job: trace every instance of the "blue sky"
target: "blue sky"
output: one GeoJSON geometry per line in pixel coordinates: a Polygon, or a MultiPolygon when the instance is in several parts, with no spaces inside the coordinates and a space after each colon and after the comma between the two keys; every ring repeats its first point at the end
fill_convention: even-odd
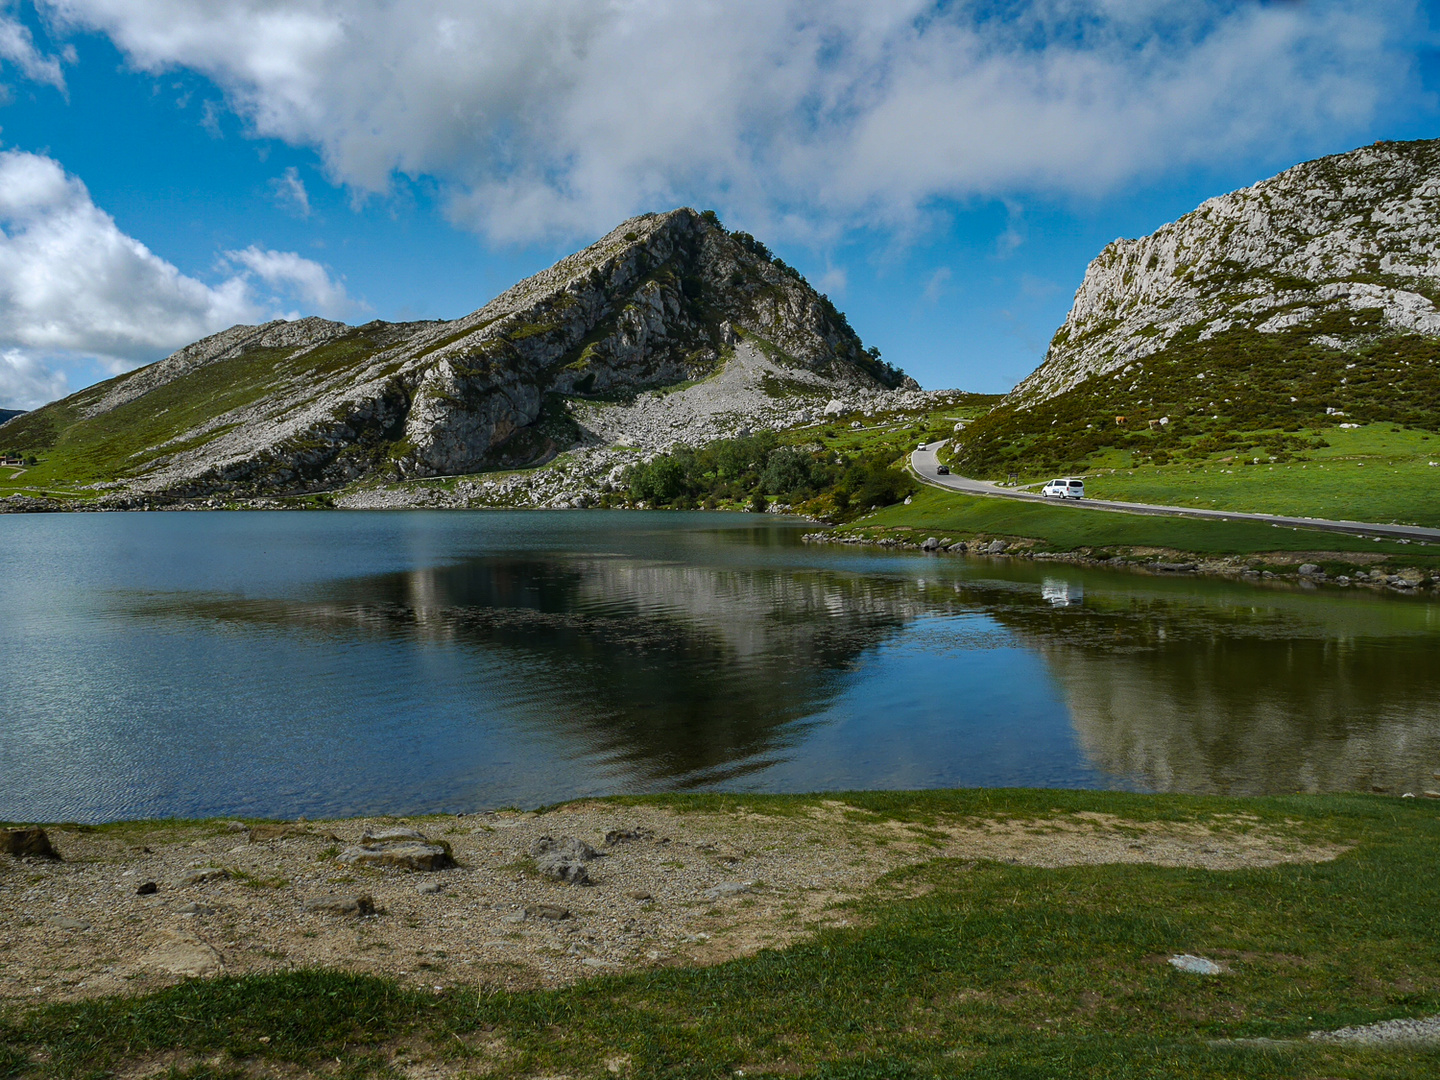
{"type": "Polygon", "coordinates": [[[313,313],[352,320],[458,317],[636,212],[693,204],[759,236],[834,298],[866,341],[928,386],[1003,392],[1037,365],[1090,260],[1113,237],[1143,235],[1213,195],[1254,182],[1298,161],[1375,141],[1440,135],[1440,67],[1433,9],[1413,2],[1050,0],[1028,3],[819,0],[408,0],[0,0],[0,407],[35,407],[236,322],[313,313]]]}

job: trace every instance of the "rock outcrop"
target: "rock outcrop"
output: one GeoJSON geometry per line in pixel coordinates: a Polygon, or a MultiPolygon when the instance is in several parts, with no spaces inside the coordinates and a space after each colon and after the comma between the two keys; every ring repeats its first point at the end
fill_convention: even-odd
{"type": "MultiPolygon", "coordinates": [[[[94,488],[185,496],[320,491],[376,474],[398,479],[456,474],[541,461],[587,437],[573,416],[575,402],[632,399],[640,390],[702,380],[722,369],[739,345],[764,356],[770,367],[764,388],[772,397],[816,397],[817,409],[832,397],[918,387],[863,345],[829,300],[747,234],[727,232],[712,214],[680,209],[632,218],[594,244],[508,290],[474,313],[453,321],[351,326],[316,318],[232,328],[188,346],[164,360],[26,415],[6,428],[14,448],[28,453],[80,449],[94,488]]],[[[620,441],[624,432],[589,433],[592,442],[620,441]]]]}
{"type": "Polygon", "coordinates": [[[1210,199],[1191,213],[1141,239],[1112,241],[1089,266],[1065,323],[1055,335],[1042,365],[1014,389],[1010,400],[1021,405],[1057,395],[1096,375],[1112,372],[1162,352],[1187,329],[1201,342],[1236,327],[1267,334],[1312,326],[1328,345],[1345,344],[1347,326],[1366,337],[1381,333],[1440,335],[1440,141],[1379,144],[1301,164],[1248,188],[1210,199]]]}
{"type": "Polygon", "coordinates": [[[1314,446],[1298,433],[1382,421],[1440,432],[1440,145],[1440,141],[1380,144],[1302,164],[1251,187],[1209,200],[1193,212],[1139,240],[1115,240],[1090,264],[1065,323],[1054,336],[1043,363],[998,406],[959,435],[959,466],[972,476],[1081,471],[1097,463],[1164,464],[1174,457],[1275,462],[1314,446]]]}

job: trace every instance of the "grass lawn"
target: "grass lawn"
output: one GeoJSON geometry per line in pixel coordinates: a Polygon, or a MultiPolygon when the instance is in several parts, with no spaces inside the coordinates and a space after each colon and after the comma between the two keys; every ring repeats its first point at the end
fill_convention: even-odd
{"type": "Polygon", "coordinates": [[[1200,462],[1126,468],[1093,467],[1085,473],[1087,495],[1098,498],[1372,522],[1440,526],[1440,465],[1440,436],[1386,424],[1374,424],[1358,429],[1329,428],[1320,433],[1330,446],[1304,452],[1302,460],[1255,464],[1222,461],[1217,457],[1200,462]]]}
{"type": "Polygon", "coordinates": [[[1420,566],[1440,565],[1440,551],[1427,545],[1368,540],[1361,537],[1303,529],[1280,528],[1249,522],[1229,522],[1130,514],[982,496],[968,496],[926,486],[913,497],[912,505],[894,505],[861,518],[842,531],[874,534],[904,530],[927,536],[1027,538],[1039,541],[1044,549],[1064,552],[1081,548],[1160,547],[1206,555],[1239,555],[1264,552],[1309,551],[1357,552],[1403,557],[1404,564],[1420,566]]]}
{"type": "MultiPolygon", "coordinates": [[[[1440,1074],[1440,1046],[1338,1046],[1306,1040],[1309,1030],[1440,1013],[1440,802],[1377,796],[1303,796],[1246,800],[1106,793],[1009,790],[848,794],[849,812],[913,822],[944,815],[1023,818],[1041,830],[1052,815],[1090,810],[1136,821],[1233,815],[1238,828],[1284,827],[1304,841],[1349,845],[1334,861],[1226,871],[1111,864],[1055,869],[939,859],[890,874],[850,907],[850,927],[822,931],[801,945],[704,968],[658,968],[551,991],[491,992],[476,988],[422,993],[381,978],[317,971],[188,982],[150,995],[39,1007],[12,1003],[0,1017],[0,1076],[66,1077],[147,1074],[201,1080],[310,1072],[339,1077],[415,1075],[717,1077],[769,1075],[839,1078],[1431,1077],[1440,1074]],[[1176,972],[1164,958],[1187,952],[1224,962],[1226,973],[1207,977],[1176,972]]],[[[744,804],[750,812],[788,814],[820,797],[658,796],[678,809],[744,804]]]]}

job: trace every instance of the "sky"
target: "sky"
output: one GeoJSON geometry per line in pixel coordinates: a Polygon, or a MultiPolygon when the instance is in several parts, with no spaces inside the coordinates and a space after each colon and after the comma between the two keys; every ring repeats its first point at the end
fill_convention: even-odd
{"type": "Polygon", "coordinates": [[[693,205],[759,237],[843,308],[864,340],[927,387],[1003,393],[1040,363],[1090,260],[1113,238],[1145,235],[1212,196],[1256,182],[1300,161],[1382,140],[1440,136],[1440,24],[1435,5],[1408,0],[888,0],[0,0],[0,408],[31,408],[148,362],[225,326],[315,314],[352,322],[459,317],[637,213],[693,205]]]}

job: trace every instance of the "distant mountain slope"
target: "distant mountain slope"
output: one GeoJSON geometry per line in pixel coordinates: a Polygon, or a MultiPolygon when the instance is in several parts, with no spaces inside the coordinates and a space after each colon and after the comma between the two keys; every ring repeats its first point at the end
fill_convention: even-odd
{"type": "Polygon", "coordinates": [[[0,424],[3,424],[16,417],[24,414],[24,410],[12,410],[0,409],[0,424]]]}
{"type": "Polygon", "coordinates": [[[1380,144],[1298,165],[1269,180],[1214,199],[1143,239],[1114,241],[1090,264],[1071,310],[1040,367],[1013,390],[1002,407],[968,431],[962,457],[968,468],[994,473],[1022,460],[1039,467],[1075,463],[1107,445],[1145,453],[1209,435],[1218,449],[1240,444],[1240,433],[1348,421],[1389,420],[1435,429],[1440,419],[1440,141],[1380,144]]]}
{"type": "Polygon", "coordinates": [[[266,493],[328,489],[376,473],[400,477],[446,475],[543,458],[575,433],[574,424],[546,413],[557,397],[609,399],[708,376],[742,339],[801,376],[813,393],[893,388],[905,378],[869,352],[832,304],[748,234],[727,232],[713,215],[683,209],[631,219],[589,247],[517,285],[472,314],[455,321],[349,326],[316,318],[232,328],[184,348],[164,360],[37,410],[6,427],[8,447],[42,456],[41,478],[179,495],[266,493]]]}

